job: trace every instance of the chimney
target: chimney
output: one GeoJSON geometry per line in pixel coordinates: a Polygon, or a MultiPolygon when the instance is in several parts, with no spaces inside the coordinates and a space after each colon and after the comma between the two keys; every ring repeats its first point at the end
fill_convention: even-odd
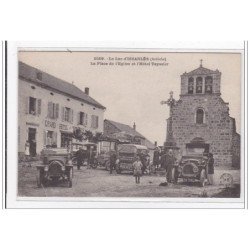
{"type": "Polygon", "coordinates": [[[133,128],[135,131],[136,129],[136,125],[134,121],[133,128]]]}
{"type": "Polygon", "coordinates": [[[155,141],[154,145],[155,143],[155,147],[157,147],[157,141],[155,141]]]}
{"type": "Polygon", "coordinates": [[[85,94],[89,95],[89,87],[85,87],[85,94]]]}

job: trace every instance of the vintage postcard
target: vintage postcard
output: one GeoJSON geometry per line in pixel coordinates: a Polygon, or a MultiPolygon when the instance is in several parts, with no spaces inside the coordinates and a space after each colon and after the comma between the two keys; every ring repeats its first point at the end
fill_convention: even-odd
{"type": "Polygon", "coordinates": [[[202,49],[194,43],[189,46],[163,47],[118,47],[102,46],[90,47],[53,44],[35,44],[10,44],[8,49],[13,49],[14,55],[9,55],[8,73],[13,75],[8,80],[8,88],[14,88],[16,93],[14,130],[16,138],[16,157],[8,173],[15,184],[11,188],[10,207],[100,207],[183,208],[212,207],[243,208],[245,204],[244,123],[244,80],[245,54],[244,43],[226,47],[205,45],[202,49]]]}

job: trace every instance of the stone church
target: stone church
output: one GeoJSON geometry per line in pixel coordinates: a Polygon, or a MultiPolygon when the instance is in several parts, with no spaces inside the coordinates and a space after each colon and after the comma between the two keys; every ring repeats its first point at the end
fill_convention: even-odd
{"type": "Polygon", "coordinates": [[[213,153],[215,162],[215,167],[222,168],[240,168],[240,136],[236,131],[235,119],[230,117],[228,104],[221,97],[221,93],[220,89],[221,83],[221,73],[217,70],[212,70],[202,67],[202,59],[201,62],[200,67],[188,73],[181,74],[181,90],[180,99],[170,106],[170,118],[168,118],[168,130],[167,135],[171,125],[171,134],[176,143],[176,146],[180,148],[181,152],[185,152],[186,148],[191,145],[203,145],[209,152],[213,153]]]}

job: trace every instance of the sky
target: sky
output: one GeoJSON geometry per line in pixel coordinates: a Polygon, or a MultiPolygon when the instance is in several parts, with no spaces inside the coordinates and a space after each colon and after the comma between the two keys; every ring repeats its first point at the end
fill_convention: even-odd
{"type": "Polygon", "coordinates": [[[217,69],[222,73],[221,80],[221,96],[225,102],[229,102],[230,115],[236,119],[236,129],[240,134],[240,113],[241,71],[241,54],[237,53],[168,53],[108,52],[47,52],[23,51],[19,53],[19,60],[41,70],[75,85],[84,91],[85,86],[90,88],[90,96],[106,107],[104,118],[130,125],[136,124],[136,129],[149,140],[153,142],[157,141],[159,146],[164,143],[166,136],[166,120],[169,115],[169,108],[165,105],[161,105],[160,102],[169,98],[169,92],[173,90],[175,99],[178,100],[180,92],[180,75],[195,69],[199,67],[201,58],[203,61],[203,67],[213,70],[217,69]],[[164,64],[161,66],[143,66],[133,65],[126,66],[116,65],[115,62],[121,62],[115,58],[134,57],[162,58],[165,61],[156,61],[164,64]],[[100,62],[114,62],[115,65],[100,65],[100,62]],[[102,57],[106,60],[93,60],[97,57],[102,57]],[[109,57],[115,59],[109,61],[109,57]]]}

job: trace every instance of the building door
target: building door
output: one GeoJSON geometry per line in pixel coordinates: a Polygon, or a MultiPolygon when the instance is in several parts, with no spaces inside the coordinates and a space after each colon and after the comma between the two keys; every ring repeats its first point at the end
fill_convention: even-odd
{"type": "Polygon", "coordinates": [[[30,149],[29,147],[30,152],[30,156],[34,157],[35,155],[36,157],[36,129],[34,128],[28,128],[28,140],[30,144],[30,149]]]}

